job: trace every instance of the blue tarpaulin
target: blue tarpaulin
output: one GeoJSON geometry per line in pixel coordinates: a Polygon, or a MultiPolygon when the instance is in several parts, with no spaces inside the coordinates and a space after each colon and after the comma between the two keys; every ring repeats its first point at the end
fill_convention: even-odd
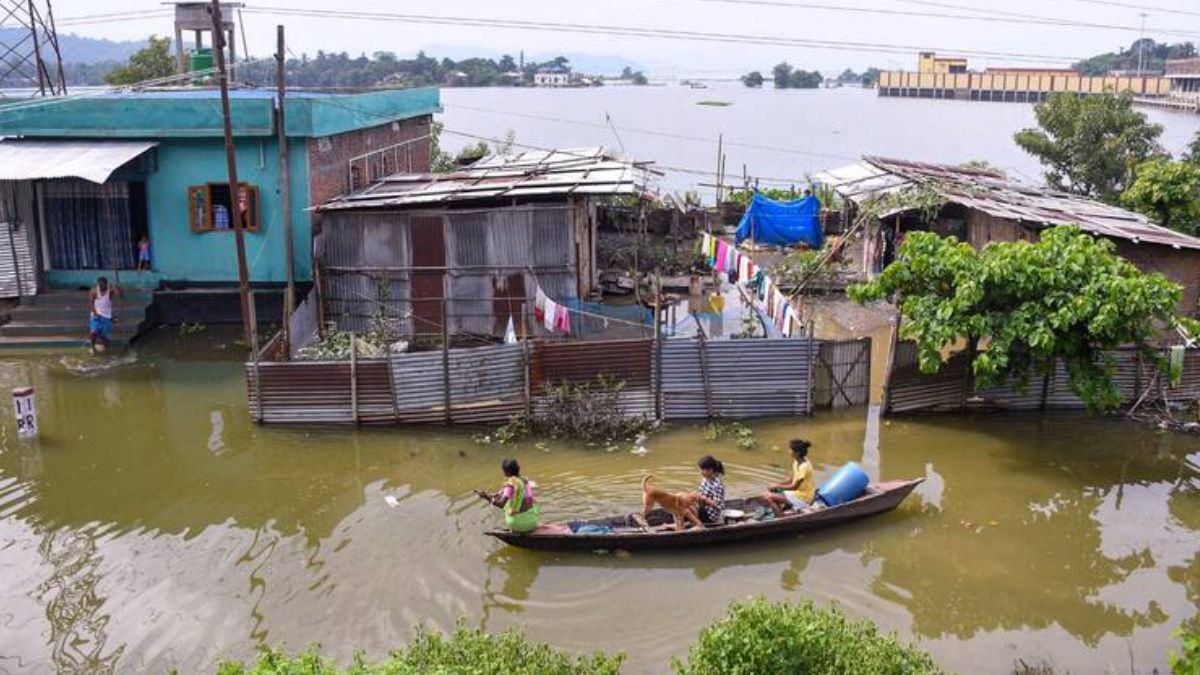
{"type": "Polygon", "coordinates": [[[736,234],[736,242],[740,244],[744,239],[751,238],[757,243],[792,246],[802,243],[813,249],[821,249],[823,236],[819,221],[820,201],[814,196],[810,195],[797,200],[785,202],[775,201],[756,193],[740,222],[736,234]]]}

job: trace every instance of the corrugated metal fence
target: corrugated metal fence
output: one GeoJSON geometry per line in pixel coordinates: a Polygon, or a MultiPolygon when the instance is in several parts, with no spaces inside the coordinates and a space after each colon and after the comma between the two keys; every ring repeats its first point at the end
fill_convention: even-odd
{"type": "Polygon", "coordinates": [[[31,239],[36,238],[32,208],[34,202],[32,184],[28,181],[0,181],[0,297],[8,298],[22,296],[31,296],[37,294],[37,268],[31,239]]]}
{"type": "MultiPolygon", "coordinates": [[[[897,344],[893,367],[886,390],[886,409],[893,413],[959,409],[967,406],[969,402],[1016,410],[1081,409],[1085,407],[1081,399],[1071,391],[1065,366],[1059,361],[1050,375],[1033,375],[1027,383],[1011,381],[999,387],[975,388],[966,352],[958,352],[945,361],[937,373],[929,375],[920,372],[917,362],[915,343],[905,341],[897,344]]],[[[1104,354],[1114,364],[1113,377],[1124,404],[1133,404],[1155,381],[1157,365],[1142,358],[1138,350],[1124,347],[1104,354]]],[[[1163,393],[1169,401],[1182,401],[1200,399],[1200,349],[1190,349],[1185,353],[1181,380],[1176,386],[1163,385],[1163,393]]],[[[1158,398],[1156,391],[1151,391],[1151,401],[1158,398]]],[[[1162,354],[1166,358],[1169,352],[1164,350],[1162,354]]]]}
{"type": "Polygon", "coordinates": [[[747,339],[723,341],[685,340],[663,342],[661,352],[661,388],[663,416],[667,419],[740,418],[775,416],[804,415],[812,411],[811,380],[818,342],[807,339],[747,339]]]}
{"type": "MultiPolygon", "coordinates": [[[[387,359],[353,359],[339,362],[305,361],[246,363],[250,408],[255,419],[268,423],[347,423],[376,424],[501,422],[524,410],[538,407],[560,382],[593,382],[599,377],[624,383],[620,404],[624,415],[669,419],[739,418],[809,414],[814,407],[813,378],[820,350],[829,349],[824,362],[837,363],[841,343],[825,343],[805,338],[715,341],[642,339],[578,342],[533,341],[520,344],[390,355],[387,359]]],[[[841,375],[833,376],[854,403],[864,401],[866,386],[849,383],[854,372],[869,380],[869,364],[850,361],[841,375]]]]}
{"type": "Polygon", "coordinates": [[[857,340],[825,341],[821,343],[814,368],[813,385],[814,405],[818,407],[832,407],[837,408],[868,403],[870,394],[872,342],[869,337],[857,340]]]}

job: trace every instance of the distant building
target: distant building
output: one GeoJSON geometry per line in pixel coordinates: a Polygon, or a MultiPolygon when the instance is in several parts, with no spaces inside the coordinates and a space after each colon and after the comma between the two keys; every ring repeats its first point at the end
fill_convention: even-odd
{"type": "Polygon", "coordinates": [[[955,74],[967,72],[967,60],[963,58],[943,57],[937,57],[935,52],[920,52],[918,55],[918,72],[923,73],[953,73],[955,74]]]}
{"type": "Polygon", "coordinates": [[[934,52],[919,52],[917,72],[887,71],[880,73],[877,88],[879,96],[980,101],[1041,102],[1054,93],[1071,93],[1083,95],[1126,93],[1141,97],[1151,98],[1167,96],[1170,88],[1168,79],[1152,75],[1131,75],[1084,76],[1070,68],[991,67],[982,72],[969,72],[965,59],[937,57],[934,52]]]}
{"type": "Polygon", "coordinates": [[[1174,98],[1189,100],[1200,105],[1200,57],[1171,60],[1166,61],[1165,76],[1170,83],[1170,95],[1174,98]]]}
{"type": "Polygon", "coordinates": [[[574,86],[580,83],[581,77],[569,68],[564,66],[552,65],[554,66],[546,66],[538,69],[534,76],[534,82],[535,86],[544,87],[563,87],[574,86]]]}
{"type": "MultiPolygon", "coordinates": [[[[1080,73],[1072,68],[1053,68],[1031,67],[989,67],[982,72],[987,75],[1000,76],[1012,75],[1027,76],[1075,77],[1079,77],[1080,73]]],[[[1117,76],[1117,73],[1112,73],[1113,76],[1117,76]]]]}

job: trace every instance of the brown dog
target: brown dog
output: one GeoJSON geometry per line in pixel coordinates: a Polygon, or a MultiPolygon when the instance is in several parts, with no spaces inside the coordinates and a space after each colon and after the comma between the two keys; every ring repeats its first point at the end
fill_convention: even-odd
{"type": "Polygon", "coordinates": [[[698,515],[697,508],[699,497],[697,493],[673,493],[650,486],[649,482],[653,479],[653,475],[646,475],[642,480],[643,502],[642,523],[645,527],[645,518],[656,505],[673,515],[675,529],[681,532],[689,521],[699,528],[704,526],[698,515]]]}

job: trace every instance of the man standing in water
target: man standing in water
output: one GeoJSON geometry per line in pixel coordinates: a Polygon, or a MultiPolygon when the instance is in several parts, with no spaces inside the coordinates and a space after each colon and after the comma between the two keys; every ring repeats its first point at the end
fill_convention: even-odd
{"type": "Polygon", "coordinates": [[[93,352],[104,351],[109,347],[109,337],[111,333],[113,322],[113,298],[120,293],[117,288],[110,288],[106,277],[100,276],[97,281],[97,285],[90,290],[89,294],[90,316],[90,341],[93,352]]]}

